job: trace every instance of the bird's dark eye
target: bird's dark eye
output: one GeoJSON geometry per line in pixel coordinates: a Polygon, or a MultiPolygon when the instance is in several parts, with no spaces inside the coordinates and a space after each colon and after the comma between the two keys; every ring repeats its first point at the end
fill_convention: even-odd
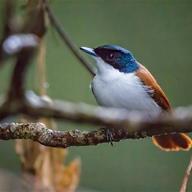
{"type": "Polygon", "coordinates": [[[108,56],[109,61],[110,60],[114,58],[115,54],[113,53],[109,53],[108,56]]]}

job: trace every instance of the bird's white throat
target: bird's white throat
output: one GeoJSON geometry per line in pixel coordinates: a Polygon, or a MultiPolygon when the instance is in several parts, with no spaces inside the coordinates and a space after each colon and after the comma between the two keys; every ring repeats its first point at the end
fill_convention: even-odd
{"type": "Polygon", "coordinates": [[[105,74],[110,74],[113,70],[117,70],[110,65],[105,62],[99,57],[94,57],[95,61],[96,59],[97,74],[102,76],[103,74],[105,77],[105,74]]]}

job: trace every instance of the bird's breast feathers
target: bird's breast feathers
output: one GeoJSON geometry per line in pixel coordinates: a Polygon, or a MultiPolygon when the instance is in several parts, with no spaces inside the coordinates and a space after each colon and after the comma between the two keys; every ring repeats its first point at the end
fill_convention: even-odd
{"type": "Polygon", "coordinates": [[[104,75],[98,73],[94,78],[92,84],[92,89],[98,103],[101,105],[109,107],[125,108],[129,110],[133,110],[144,111],[148,112],[152,114],[159,114],[163,110],[168,110],[170,107],[169,103],[165,95],[153,77],[148,70],[142,66],[134,73],[122,73],[117,70],[114,70],[104,75]]]}

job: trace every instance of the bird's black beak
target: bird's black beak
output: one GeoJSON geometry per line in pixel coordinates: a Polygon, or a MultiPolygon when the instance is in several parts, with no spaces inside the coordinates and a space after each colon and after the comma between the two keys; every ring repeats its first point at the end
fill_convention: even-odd
{"type": "Polygon", "coordinates": [[[96,53],[95,53],[94,49],[86,47],[80,47],[80,49],[86,53],[87,53],[92,56],[97,57],[96,53]]]}

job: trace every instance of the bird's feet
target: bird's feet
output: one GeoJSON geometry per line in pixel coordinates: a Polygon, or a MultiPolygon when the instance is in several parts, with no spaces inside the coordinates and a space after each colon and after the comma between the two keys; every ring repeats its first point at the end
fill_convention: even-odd
{"type": "Polygon", "coordinates": [[[110,142],[111,146],[113,146],[113,134],[111,130],[112,129],[106,128],[105,127],[106,137],[109,144],[110,142]]]}

